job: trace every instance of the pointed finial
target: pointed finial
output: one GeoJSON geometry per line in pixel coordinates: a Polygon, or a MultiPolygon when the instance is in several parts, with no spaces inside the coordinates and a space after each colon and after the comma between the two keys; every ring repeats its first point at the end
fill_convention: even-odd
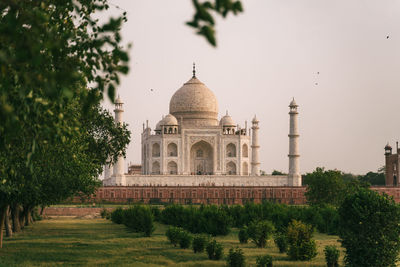
{"type": "Polygon", "coordinates": [[[195,78],[196,76],[195,62],[193,62],[193,74],[192,78],[195,78]]]}
{"type": "Polygon", "coordinates": [[[228,116],[228,110],[226,110],[226,116],[228,116]]]}

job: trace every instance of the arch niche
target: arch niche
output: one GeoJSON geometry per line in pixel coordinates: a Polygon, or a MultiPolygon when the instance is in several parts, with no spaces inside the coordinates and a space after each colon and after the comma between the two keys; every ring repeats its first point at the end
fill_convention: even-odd
{"type": "Polygon", "coordinates": [[[160,163],[158,161],[154,161],[152,165],[152,174],[160,174],[160,163]]]}
{"type": "Polygon", "coordinates": [[[174,143],[169,143],[167,148],[167,152],[168,156],[172,157],[176,157],[177,155],[177,145],[174,143]]]}
{"type": "Polygon", "coordinates": [[[177,174],[177,163],[173,161],[170,161],[167,166],[168,170],[168,174],[175,175],[177,174]]]}
{"type": "Polygon", "coordinates": [[[201,175],[213,174],[214,163],[213,156],[213,148],[208,142],[204,141],[200,141],[192,145],[190,153],[190,170],[192,174],[201,175]]]}
{"type": "Polygon", "coordinates": [[[152,146],[152,157],[160,157],[160,147],[159,143],[154,143],[152,146]]]}
{"type": "Polygon", "coordinates": [[[247,144],[244,144],[242,148],[242,156],[246,158],[248,157],[248,148],[247,144]]]}
{"type": "Polygon", "coordinates": [[[229,157],[236,157],[236,147],[233,143],[229,143],[226,148],[226,156],[229,157]]]}
{"type": "Polygon", "coordinates": [[[248,175],[249,174],[248,171],[248,166],[247,162],[244,162],[243,165],[243,171],[242,169],[243,175],[248,175]]]}
{"type": "Polygon", "coordinates": [[[230,161],[226,166],[226,173],[229,175],[236,175],[236,164],[234,162],[230,161]]]}

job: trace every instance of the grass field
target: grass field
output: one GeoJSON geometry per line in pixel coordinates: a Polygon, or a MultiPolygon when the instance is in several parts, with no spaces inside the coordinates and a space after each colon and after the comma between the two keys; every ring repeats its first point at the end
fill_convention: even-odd
{"type": "MultiPolygon", "coordinates": [[[[166,240],[165,233],[167,226],[159,224],[156,225],[156,231],[152,237],[146,238],[138,234],[129,232],[124,225],[117,225],[104,219],[80,219],[59,217],[52,219],[40,221],[36,223],[10,239],[5,238],[4,248],[0,250],[0,266],[140,266],[158,266],[162,265],[175,266],[226,266],[226,260],[214,261],[208,260],[206,253],[196,254],[190,249],[175,248],[166,240]]],[[[232,233],[223,237],[217,237],[217,240],[223,243],[225,256],[228,252],[229,248],[238,246],[244,250],[247,266],[255,266],[255,256],[269,254],[274,257],[274,266],[326,266],[323,253],[324,245],[338,245],[337,236],[330,236],[322,234],[316,234],[318,257],[309,262],[290,262],[285,254],[280,254],[271,241],[266,249],[257,249],[253,243],[242,245],[237,240],[237,229],[233,229],[232,233]]]]}

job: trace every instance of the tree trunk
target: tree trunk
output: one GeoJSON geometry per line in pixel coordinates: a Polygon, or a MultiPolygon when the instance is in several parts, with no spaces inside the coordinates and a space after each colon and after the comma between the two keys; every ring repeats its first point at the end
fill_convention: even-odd
{"type": "Polygon", "coordinates": [[[29,224],[31,224],[35,221],[33,219],[34,215],[33,217],[34,208],[29,208],[28,211],[28,218],[29,224]]]}
{"type": "Polygon", "coordinates": [[[25,227],[25,219],[23,207],[19,205],[19,222],[21,230],[25,227]]]}
{"type": "Polygon", "coordinates": [[[43,216],[43,214],[45,207],[43,204],[41,207],[40,216],[43,216]]]}
{"type": "Polygon", "coordinates": [[[14,233],[16,233],[21,231],[20,220],[20,209],[18,204],[14,204],[11,206],[11,210],[13,225],[13,229],[14,233]]]}
{"type": "Polygon", "coordinates": [[[5,220],[6,213],[7,209],[7,206],[4,206],[0,207],[0,248],[2,248],[3,240],[3,228],[5,220]]]}
{"type": "Polygon", "coordinates": [[[24,206],[23,208],[23,212],[24,224],[25,226],[29,226],[31,222],[30,219],[31,218],[30,213],[30,208],[28,206],[24,206]]]}
{"type": "Polygon", "coordinates": [[[10,216],[11,216],[10,208],[8,205],[6,209],[5,221],[6,235],[7,237],[11,237],[12,235],[12,229],[10,216]]]}

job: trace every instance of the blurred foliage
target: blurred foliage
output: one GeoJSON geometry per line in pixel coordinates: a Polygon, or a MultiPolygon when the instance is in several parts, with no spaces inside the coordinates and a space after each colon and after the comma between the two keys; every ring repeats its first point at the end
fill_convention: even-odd
{"type": "Polygon", "coordinates": [[[224,18],[230,13],[236,15],[244,11],[240,1],[228,0],[202,1],[196,0],[192,0],[193,5],[195,10],[192,20],[186,23],[188,25],[196,29],[196,33],[206,38],[206,39],[213,47],[217,46],[215,34],[215,22],[214,15],[219,15],[224,18]]]}

